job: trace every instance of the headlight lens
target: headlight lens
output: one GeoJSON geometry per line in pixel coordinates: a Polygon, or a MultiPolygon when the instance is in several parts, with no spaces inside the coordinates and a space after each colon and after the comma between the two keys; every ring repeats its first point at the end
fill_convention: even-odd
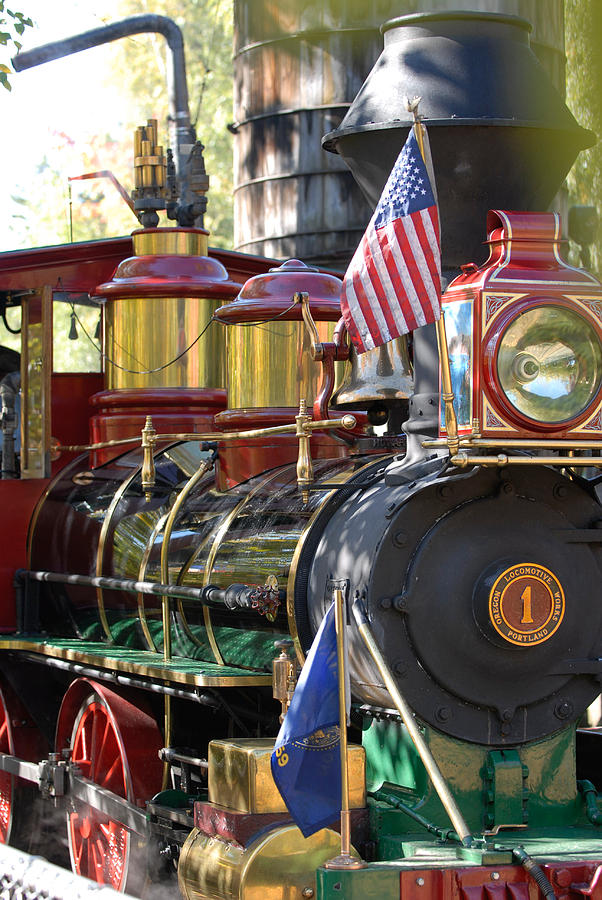
{"type": "Polygon", "coordinates": [[[499,343],[497,357],[497,371],[500,384],[509,403],[523,416],[540,423],[558,423],[572,420],[585,411],[599,392],[602,376],[602,351],[599,339],[593,327],[581,316],[572,310],[558,306],[535,307],[520,315],[505,330],[499,343]]]}

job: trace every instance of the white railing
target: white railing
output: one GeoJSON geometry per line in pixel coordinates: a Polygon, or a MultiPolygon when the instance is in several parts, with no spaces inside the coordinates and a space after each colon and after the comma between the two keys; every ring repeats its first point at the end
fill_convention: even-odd
{"type": "Polygon", "coordinates": [[[120,894],[109,887],[100,885],[53,864],[38,856],[33,856],[0,843],[0,900],[79,900],[85,898],[92,900],[134,900],[126,894],[120,894]]]}

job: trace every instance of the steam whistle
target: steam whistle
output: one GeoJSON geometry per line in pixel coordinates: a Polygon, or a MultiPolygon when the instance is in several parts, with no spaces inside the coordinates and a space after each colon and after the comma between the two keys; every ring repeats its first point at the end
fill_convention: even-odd
{"type": "Polygon", "coordinates": [[[157,119],[149,119],[146,126],[141,126],[136,129],[134,136],[134,169],[135,185],[132,195],[134,210],[140,222],[144,228],[150,228],[157,227],[159,220],[158,211],[166,208],[167,190],[166,184],[167,166],[163,151],[163,147],[157,143],[157,119]]]}

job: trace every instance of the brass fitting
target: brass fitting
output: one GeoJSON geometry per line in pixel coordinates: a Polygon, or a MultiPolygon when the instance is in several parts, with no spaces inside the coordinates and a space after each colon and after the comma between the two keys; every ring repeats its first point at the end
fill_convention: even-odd
{"type": "Polygon", "coordinates": [[[308,426],[312,419],[307,413],[306,403],[305,399],[300,399],[299,412],[295,418],[296,426],[296,435],[298,439],[299,447],[296,470],[298,487],[302,492],[303,503],[307,503],[309,499],[309,493],[308,488],[313,483],[314,475],[310,446],[310,438],[311,432],[308,426]]]}
{"type": "Polygon", "coordinates": [[[143,463],[141,473],[141,478],[142,488],[145,493],[145,497],[147,502],[151,501],[152,493],[152,489],[155,485],[155,476],[154,453],[157,440],[157,433],[153,425],[151,416],[147,416],[144,427],[141,432],[142,438],[141,444],[143,451],[143,463]]]}
{"type": "Polygon", "coordinates": [[[282,709],[279,719],[282,723],[288,710],[294,691],[297,679],[297,661],[289,655],[289,650],[293,645],[293,640],[280,640],[275,642],[274,646],[280,650],[280,655],[274,659],[272,681],[274,699],[280,701],[282,709]]]}
{"type": "Polygon", "coordinates": [[[134,137],[134,180],[135,186],[132,192],[132,198],[136,214],[144,227],[156,227],[159,221],[157,211],[165,208],[167,199],[166,182],[167,165],[162,146],[157,144],[157,119],[149,119],[146,126],[137,127],[134,137]]]}

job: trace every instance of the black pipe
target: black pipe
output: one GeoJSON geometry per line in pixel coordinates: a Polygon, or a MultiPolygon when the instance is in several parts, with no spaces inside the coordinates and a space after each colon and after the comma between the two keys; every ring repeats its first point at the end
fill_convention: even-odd
{"type": "Polygon", "coordinates": [[[172,59],[172,66],[168,71],[168,95],[171,145],[175,150],[177,171],[182,185],[181,196],[183,203],[188,191],[184,181],[187,152],[182,148],[195,144],[196,134],[190,120],[183,37],[181,30],[172,20],[164,16],[149,14],[144,14],[130,17],[59,41],[49,43],[17,54],[11,61],[15,71],[19,72],[63,57],[135,34],[146,33],[158,33],[165,37],[172,59]]]}
{"type": "MultiPolygon", "coordinates": [[[[159,681],[147,680],[129,675],[125,675],[113,670],[105,670],[56,657],[44,656],[43,665],[69,672],[80,677],[86,677],[111,683],[127,688],[137,689],[181,699],[193,701],[216,710],[222,706],[220,698],[208,691],[201,692],[196,688],[177,688],[159,681]]],[[[40,657],[33,653],[20,653],[19,658],[38,664],[42,663],[40,657]]]]}
{"type": "MultiPolygon", "coordinates": [[[[207,607],[223,611],[225,609],[232,611],[237,609],[252,608],[255,592],[263,590],[255,586],[237,583],[222,589],[212,585],[198,588],[102,576],[90,576],[44,571],[38,571],[19,569],[15,574],[15,584],[30,581],[77,585],[136,594],[145,594],[159,596],[166,596],[182,599],[194,600],[207,607]]],[[[286,599],[286,592],[279,589],[277,598],[279,604],[286,599]]]]}
{"type": "Polygon", "coordinates": [[[602,814],[598,807],[597,800],[598,794],[596,789],[592,782],[587,780],[579,780],[577,783],[578,789],[584,799],[586,806],[586,814],[589,821],[593,824],[598,825],[602,825],[602,814]]]}
{"type": "Polygon", "coordinates": [[[556,900],[556,896],[553,888],[546,876],[543,870],[531,856],[521,846],[512,849],[512,856],[527,872],[534,879],[542,893],[547,900],[556,900]]]}
{"type": "Polygon", "coordinates": [[[378,802],[383,802],[401,811],[411,818],[428,831],[444,841],[451,841],[462,844],[462,841],[456,832],[451,829],[442,828],[435,825],[406,804],[394,795],[388,793],[382,789],[375,791],[368,791],[367,796],[371,797],[378,802]]]}

